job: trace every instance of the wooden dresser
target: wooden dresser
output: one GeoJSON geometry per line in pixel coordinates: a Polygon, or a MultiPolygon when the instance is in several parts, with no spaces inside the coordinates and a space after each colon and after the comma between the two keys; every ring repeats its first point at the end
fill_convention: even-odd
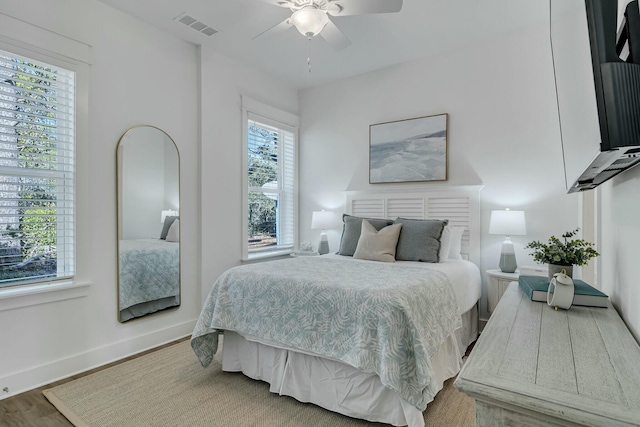
{"type": "Polygon", "coordinates": [[[530,301],[519,288],[516,281],[509,286],[493,313],[468,359],[455,382],[455,386],[476,400],[476,426],[524,425],[537,426],[548,425],[571,426],[577,425],[594,426],[640,425],[640,348],[614,308],[573,307],[569,310],[555,310],[544,303],[530,301]]]}

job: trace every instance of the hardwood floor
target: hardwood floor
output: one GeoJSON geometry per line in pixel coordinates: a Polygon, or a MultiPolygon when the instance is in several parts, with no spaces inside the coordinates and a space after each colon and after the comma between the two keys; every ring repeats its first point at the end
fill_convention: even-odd
{"type": "Polygon", "coordinates": [[[44,386],[0,401],[0,427],[72,427],[73,425],[61,414],[56,409],[43,395],[42,391],[73,380],[141,356],[190,338],[186,337],[164,345],[107,365],[44,386]]]}

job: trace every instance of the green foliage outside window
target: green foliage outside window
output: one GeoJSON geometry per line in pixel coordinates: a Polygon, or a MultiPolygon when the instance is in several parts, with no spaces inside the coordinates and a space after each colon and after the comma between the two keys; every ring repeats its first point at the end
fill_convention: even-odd
{"type": "MultiPolygon", "coordinates": [[[[277,182],[278,176],[278,134],[258,126],[249,126],[249,136],[251,141],[256,141],[256,144],[249,144],[248,151],[248,183],[249,187],[248,202],[249,206],[248,213],[248,232],[250,246],[264,246],[275,243],[277,220],[277,202],[262,191],[251,191],[252,188],[262,188],[265,184],[277,182]]],[[[276,193],[266,193],[271,195],[276,193]]]]}
{"type": "MultiPolygon", "coordinates": [[[[17,195],[16,205],[3,204],[3,211],[14,211],[18,219],[16,223],[4,224],[0,234],[0,253],[1,259],[0,280],[15,279],[25,276],[55,276],[57,259],[56,246],[57,231],[55,179],[22,177],[6,177],[0,187],[17,195]]],[[[56,123],[57,108],[55,83],[56,77],[55,72],[45,67],[13,59],[14,70],[9,81],[14,92],[1,92],[6,96],[21,102],[13,110],[10,116],[4,116],[15,122],[13,126],[14,138],[0,141],[4,144],[15,144],[17,154],[5,153],[1,159],[5,164],[20,168],[42,170],[57,170],[56,156],[57,158],[56,123]]]]}

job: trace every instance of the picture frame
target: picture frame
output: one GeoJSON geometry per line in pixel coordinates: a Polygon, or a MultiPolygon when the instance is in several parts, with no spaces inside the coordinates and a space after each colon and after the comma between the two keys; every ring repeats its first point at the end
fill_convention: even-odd
{"type": "Polygon", "coordinates": [[[409,182],[447,181],[448,147],[448,113],[369,125],[369,184],[409,182]]]}

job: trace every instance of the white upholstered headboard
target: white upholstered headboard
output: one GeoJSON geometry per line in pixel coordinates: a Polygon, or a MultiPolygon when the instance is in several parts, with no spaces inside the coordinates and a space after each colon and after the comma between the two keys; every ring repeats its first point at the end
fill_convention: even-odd
{"type": "Polygon", "coordinates": [[[462,257],[480,266],[480,191],[483,186],[440,186],[427,189],[413,190],[357,191],[346,191],[346,213],[356,216],[394,219],[398,217],[413,219],[448,219],[451,225],[465,228],[462,240],[462,257]]]}

